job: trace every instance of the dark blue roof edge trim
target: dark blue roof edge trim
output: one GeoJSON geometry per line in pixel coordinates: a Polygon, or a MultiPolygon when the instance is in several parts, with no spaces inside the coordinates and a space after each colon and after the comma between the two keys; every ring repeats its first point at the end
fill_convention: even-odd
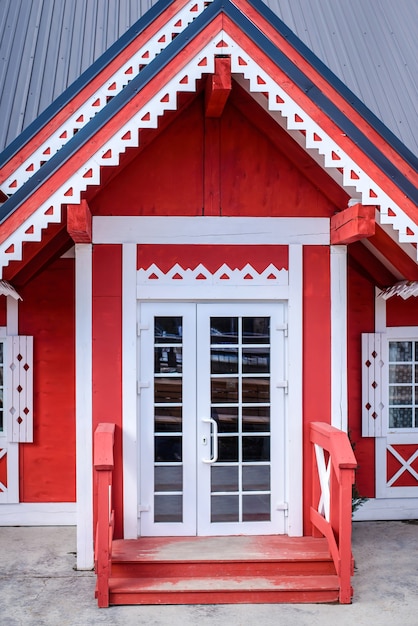
{"type": "Polygon", "coordinates": [[[321,59],[315,55],[312,51],[262,0],[247,0],[248,3],[256,9],[258,13],[268,21],[283,37],[287,39],[293,48],[309,61],[309,62],[340,94],[391,146],[414,170],[418,171],[418,158],[385,124],[351,91],[343,81],[337,77],[321,59]]]}
{"type": "Polygon", "coordinates": [[[322,94],[308,78],[251,22],[228,0],[214,0],[203,13],[198,16],[186,30],[181,33],[148,65],[84,127],[66,144],[0,208],[0,224],[24,202],[26,198],[45,182],[50,177],[101,128],[133,97],[173,59],[217,14],[224,11],[297,85],[307,93],[312,100],[343,129],[347,129],[347,134],[354,139],[359,146],[385,173],[389,175],[410,199],[418,198],[418,190],[390,162],[338,109],[327,97],[322,94]]]}
{"type": "Polygon", "coordinates": [[[33,137],[72,99],[97,75],[119,55],[123,49],[127,47],[142,31],[172,4],[173,0],[158,0],[158,2],[154,5],[138,20],[118,39],[88,68],[31,123],[0,153],[0,168],[4,166],[29,140],[33,137]]]}

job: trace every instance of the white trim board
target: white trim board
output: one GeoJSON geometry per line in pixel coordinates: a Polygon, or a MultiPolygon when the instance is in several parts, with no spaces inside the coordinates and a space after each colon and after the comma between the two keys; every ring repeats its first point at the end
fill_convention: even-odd
{"type": "Polygon", "coordinates": [[[353,513],[353,521],[385,521],[415,519],[418,519],[418,498],[374,498],[366,501],[353,513]]]}
{"type": "Polygon", "coordinates": [[[208,216],[178,217],[163,216],[153,217],[146,216],[122,217],[116,216],[102,217],[93,217],[93,244],[112,244],[125,243],[148,244],[190,244],[271,245],[303,244],[308,245],[330,245],[330,220],[326,218],[219,217],[208,216]]]}
{"type": "Polygon", "coordinates": [[[75,526],[77,521],[77,503],[65,502],[63,503],[32,503],[4,504],[0,505],[0,526],[75,526]]]}

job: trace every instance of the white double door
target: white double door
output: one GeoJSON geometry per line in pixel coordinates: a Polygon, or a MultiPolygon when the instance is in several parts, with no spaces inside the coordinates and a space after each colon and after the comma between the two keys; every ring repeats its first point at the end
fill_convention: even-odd
{"type": "Polygon", "coordinates": [[[285,348],[286,306],[283,302],[258,304],[248,303],[143,303],[139,305],[140,327],[139,351],[140,389],[139,418],[140,426],[139,535],[209,535],[285,533],[285,393],[286,385],[285,348]]]}

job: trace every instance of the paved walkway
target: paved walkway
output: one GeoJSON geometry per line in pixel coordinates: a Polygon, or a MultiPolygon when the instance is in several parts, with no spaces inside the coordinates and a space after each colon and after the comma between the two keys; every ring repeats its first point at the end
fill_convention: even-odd
{"type": "Polygon", "coordinates": [[[418,626],[418,522],[356,522],[353,533],[353,548],[357,570],[354,579],[355,598],[352,605],[229,605],[165,606],[153,607],[127,606],[98,609],[94,599],[94,575],[89,572],[76,572],[73,568],[75,564],[75,529],[67,527],[33,528],[0,527],[0,626],[94,626],[98,625],[131,626],[255,626],[364,626],[418,626]]]}

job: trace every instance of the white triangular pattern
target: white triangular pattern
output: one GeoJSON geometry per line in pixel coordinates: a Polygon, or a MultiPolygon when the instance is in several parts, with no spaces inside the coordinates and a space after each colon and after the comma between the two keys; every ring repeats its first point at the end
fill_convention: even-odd
{"type": "Polygon", "coordinates": [[[201,283],[207,280],[209,284],[215,285],[242,286],[250,284],[257,286],[267,286],[288,285],[288,271],[285,269],[280,269],[271,264],[261,273],[257,272],[250,264],[246,264],[243,269],[233,268],[224,263],[220,268],[213,273],[208,270],[203,264],[199,264],[195,269],[188,268],[184,268],[177,263],[165,273],[155,264],[150,265],[147,269],[143,268],[138,269],[137,274],[137,285],[168,285],[176,282],[180,282],[180,279],[175,277],[180,276],[182,284],[192,285],[197,283],[201,283]],[[268,278],[272,273],[276,278],[268,278]],[[251,279],[245,278],[247,275],[251,275],[251,279]],[[204,275],[205,279],[199,278],[200,275],[204,275]],[[158,278],[151,278],[154,274],[158,278]]]}
{"type": "MultiPolygon", "coordinates": [[[[380,207],[380,219],[382,224],[389,224],[399,232],[400,242],[418,243],[418,227],[387,195],[322,129],[318,124],[297,105],[289,95],[262,70],[226,32],[221,31],[206,46],[143,107],[103,146],[70,178],[73,189],[72,203],[76,203],[82,191],[92,184],[98,184],[99,174],[94,177],[94,183],[86,181],[80,174],[90,167],[111,165],[118,162],[116,154],[124,151],[126,144],[122,138],[129,130],[134,138],[139,128],[156,127],[158,118],[168,109],[172,107],[179,91],[195,91],[196,81],[205,73],[213,72],[215,55],[220,54],[218,44],[223,41],[222,53],[231,55],[232,72],[240,73],[249,81],[251,90],[258,92],[268,92],[268,101],[275,103],[273,108],[287,118],[287,128],[302,130],[310,138],[308,146],[313,144],[315,135],[320,137],[322,141],[316,141],[315,149],[325,157],[325,167],[343,169],[345,181],[353,170],[359,179],[350,179],[350,187],[355,187],[360,194],[362,203],[366,205],[376,205],[380,207]],[[112,159],[102,159],[108,150],[112,150],[112,159]],[[199,65],[206,57],[207,65],[199,65]],[[168,92],[169,96],[168,102],[163,101],[168,92]],[[333,152],[340,157],[337,161],[333,156],[333,152]],[[183,81],[186,75],[188,79],[187,84],[183,81]]],[[[38,233],[53,220],[44,215],[41,207],[13,235],[0,246],[1,263],[3,268],[11,260],[21,260],[22,240],[32,240],[25,237],[25,232],[29,227],[38,233]],[[11,243],[15,243],[14,252],[4,253],[11,243]]],[[[60,213],[61,203],[69,203],[68,196],[64,195],[70,187],[69,181],[54,193],[47,204],[54,204],[54,217],[60,213]]]]}

